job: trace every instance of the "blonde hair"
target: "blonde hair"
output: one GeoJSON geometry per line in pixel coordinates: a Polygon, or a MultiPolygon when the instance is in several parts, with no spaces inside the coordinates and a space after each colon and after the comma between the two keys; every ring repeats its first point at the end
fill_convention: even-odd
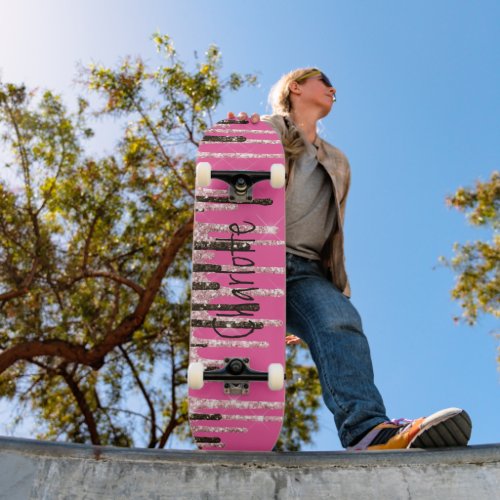
{"type": "Polygon", "coordinates": [[[293,122],[289,117],[292,107],[292,103],[290,97],[290,85],[293,81],[297,81],[312,72],[317,71],[317,68],[309,67],[296,69],[284,75],[272,86],[268,100],[272,108],[273,114],[278,114],[283,116],[287,125],[286,130],[282,137],[282,141],[285,152],[287,169],[288,173],[287,180],[287,185],[291,178],[293,167],[296,161],[302,154],[306,148],[303,136],[293,122]]]}
{"type": "Polygon", "coordinates": [[[298,81],[308,74],[319,70],[313,67],[308,67],[306,68],[302,68],[296,69],[282,76],[272,87],[269,96],[269,103],[271,106],[274,114],[287,115],[290,113],[292,106],[290,95],[290,84],[294,81],[298,81]]]}

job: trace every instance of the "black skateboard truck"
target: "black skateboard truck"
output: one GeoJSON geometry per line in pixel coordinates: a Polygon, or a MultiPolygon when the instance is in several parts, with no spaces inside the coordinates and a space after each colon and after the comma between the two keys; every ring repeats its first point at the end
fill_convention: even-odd
{"type": "Polygon", "coordinates": [[[249,384],[246,382],[255,381],[268,381],[268,372],[256,371],[248,367],[249,358],[227,358],[223,361],[227,364],[222,369],[205,371],[203,377],[205,381],[220,381],[224,382],[224,392],[227,394],[247,394],[249,389],[249,384]]]}
{"type": "Polygon", "coordinates": [[[224,358],[225,367],[218,369],[205,369],[203,363],[197,362],[190,363],[188,367],[188,388],[198,390],[203,387],[205,381],[218,381],[224,383],[224,392],[227,394],[247,394],[249,390],[249,382],[256,381],[267,382],[269,389],[273,391],[277,391],[282,389],[286,378],[284,366],[280,363],[269,363],[267,372],[253,370],[248,366],[249,358],[224,358]]]}
{"type": "Polygon", "coordinates": [[[252,201],[253,197],[253,186],[257,183],[262,181],[271,179],[271,172],[261,171],[224,170],[213,170],[211,173],[211,177],[222,181],[228,184],[229,188],[229,200],[237,203],[241,203],[247,201],[252,201]]]}
{"type": "Polygon", "coordinates": [[[269,180],[273,188],[280,188],[285,186],[286,177],[284,164],[272,164],[269,171],[263,170],[213,170],[209,162],[199,162],[196,168],[196,185],[200,187],[207,187],[210,183],[211,179],[217,179],[222,181],[229,186],[229,200],[234,203],[247,203],[253,201],[253,186],[257,183],[265,180],[269,180]]]}

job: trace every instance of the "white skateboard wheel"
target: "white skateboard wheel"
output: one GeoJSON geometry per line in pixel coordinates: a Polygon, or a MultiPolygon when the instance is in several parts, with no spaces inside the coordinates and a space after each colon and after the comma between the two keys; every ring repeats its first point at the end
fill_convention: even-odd
{"type": "Polygon", "coordinates": [[[268,385],[270,390],[277,391],[282,389],[284,385],[284,369],[282,364],[278,363],[271,363],[268,368],[268,385]]]}
{"type": "Polygon", "coordinates": [[[276,189],[281,188],[285,185],[285,166],[282,164],[272,164],[271,167],[271,180],[270,178],[271,187],[276,189]]]}
{"type": "Polygon", "coordinates": [[[207,162],[199,162],[196,167],[196,187],[206,187],[210,185],[211,181],[211,164],[207,162]]]}
{"type": "Polygon", "coordinates": [[[204,385],[203,372],[204,374],[204,367],[202,363],[196,362],[194,363],[190,363],[188,369],[187,377],[188,381],[188,387],[195,390],[201,389],[204,385]]]}

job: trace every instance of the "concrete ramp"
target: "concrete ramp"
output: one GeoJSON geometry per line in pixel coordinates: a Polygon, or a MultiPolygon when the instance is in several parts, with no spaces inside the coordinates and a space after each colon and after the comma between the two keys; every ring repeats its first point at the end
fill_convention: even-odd
{"type": "Polygon", "coordinates": [[[412,450],[355,453],[337,452],[261,453],[178,451],[172,450],[126,449],[46,442],[14,438],[0,438],[0,498],[9,500],[42,499],[176,499],[227,499],[236,500],[257,499],[343,499],[440,499],[489,500],[500,499],[500,444],[430,451],[412,450]]]}

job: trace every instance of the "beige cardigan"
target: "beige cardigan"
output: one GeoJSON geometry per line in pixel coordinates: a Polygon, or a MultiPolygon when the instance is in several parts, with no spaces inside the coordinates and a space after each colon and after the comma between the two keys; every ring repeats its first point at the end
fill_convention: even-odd
{"type": "MultiPolygon", "coordinates": [[[[334,285],[349,298],[351,293],[345,266],[344,243],[344,235],[343,230],[346,202],[350,184],[350,167],[346,156],[338,149],[318,137],[314,144],[317,148],[317,155],[318,161],[325,169],[331,178],[335,197],[337,222],[322,252],[322,262],[324,267],[329,270],[331,279],[334,285]]],[[[262,120],[269,122],[282,137],[287,128],[283,115],[268,115],[262,117],[262,120]]],[[[293,168],[291,174],[288,178],[289,183],[293,176],[293,168]]]]}

